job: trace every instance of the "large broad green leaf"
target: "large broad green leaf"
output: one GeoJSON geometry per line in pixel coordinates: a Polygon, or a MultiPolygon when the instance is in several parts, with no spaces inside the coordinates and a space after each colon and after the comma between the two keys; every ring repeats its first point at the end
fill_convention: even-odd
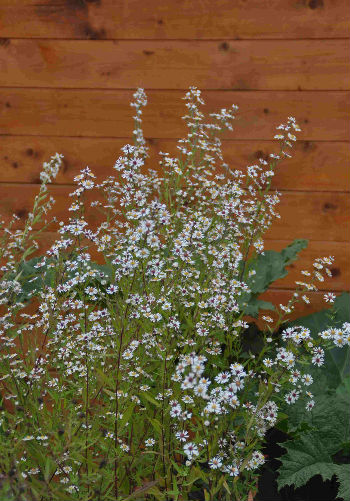
{"type": "Polygon", "coordinates": [[[274,304],[258,299],[259,295],[267,290],[272,283],[284,277],[288,274],[286,267],[297,258],[298,253],[308,245],[308,241],[299,239],[293,242],[280,252],[269,250],[258,256],[254,261],[250,263],[249,270],[256,273],[246,280],[251,290],[251,294],[243,294],[239,301],[240,308],[248,315],[253,317],[257,317],[260,309],[265,309],[274,310],[274,304]]]}
{"type": "Polygon", "coordinates": [[[282,464],[279,469],[278,486],[291,485],[298,487],[303,485],[314,476],[320,474],[324,480],[329,479],[335,474],[340,484],[339,496],[344,498],[344,501],[350,501],[348,493],[349,489],[348,485],[350,476],[345,474],[349,471],[350,465],[338,465],[333,462],[332,457],[335,453],[341,451],[345,444],[349,442],[350,411],[348,401],[340,396],[333,394],[333,396],[323,395],[317,403],[313,411],[307,414],[309,429],[299,437],[281,444],[288,452],[280,458],[282,464]]]}
{"type": "Polygon", "coordinates": [[[282,456],[282,465],[279,469],[279,475],[277,481],[279,489],[286,485],[292,485],[296,488],[306,484],[309,479],[316,475],[320,474],[324,477],[328,478],[329,472],[329,465],[333,466],[331,455],[325,450],[323,441],[319,437],[317,433],[310,433],[297,440],[289,441],[283,443],[283,447],[287,450],[286,454],[282,456]]]}
{"type": "Polygon", "coordinates": [[[255,318],[257,317],[260,309],[270,310],[274,310],[274,306],[273,303],[257,299],[255,297],[250,300],[249,301],[246,308],[245,309],[245,314],[251,316],[255,318]]]}
{"type": "Polygon", "coordinates": [[[338,395],[346,399],[349,399],[350,393],[350,375],[346,375],[348,376],[344,378],[341,384],[337,387],[336,392],[338,395]]]}
{"type": "MultiPolygon", "coordinates": [[[[22,292],[17,299],[18,301],[23,302],[27,302],[31,295],[37,295],[42,288],[44,284],[50,286],[54,283],[55,272],[51,269],[47,268],[42,276],[40,276],[40,269],[34,267],[38,262],[42,261],[42,257],[35,257],[30,260],[21,262],[18,269],[19,276],[19,280],[21,284],[22,288],[22,292]],[[34,280],[31,280],[36,277],[38,277],[34,280]]],[[[46,262],[51,263],[52,261],[51,259],[46,262]]]]}
{"type": "Polygon", "coordinates": [[[282,464],[279,469],[279,475],[277,481],[279,489],[286,485],[294,485],[296,488],[306,484],[311,478],[317,475],[321,475],[324,480],[330,480],[335,473],[339,484],[339,496],[346,501],[350,501],[349,494],[350,464],[340,465],[334,463],[331,456],[335,453],[337,446],[332,440],[332,437],[327,438],[322,434],[317,431],[305,434],[296,440],[285,442],[282,445],[288,452],[281,458],[282,464]]]}
{"type": "Polygon", "coordinates": [[[321,461],[318,461],[319,453],[322,446],[321,442],[317,441],[316,435],[311,442],[307,442],[308,437],[293,444],[293,446],[289,446],[288,452],[285,457],[283,466],[280,470],[280,474],[277,480],[279,489],[286,485],[294,485],[296,488],[304,485],[313,477],[320,474],[323,480],[331,480],[335,474],[339,483],[338,498],[342,498],[345,501],[350,501],[349,481],[350,475],[350,465],[346,464],[338,465],[331,462],[331,458],[327,458],[325,453],[321,461]]]}
{"type": "Polygon", "coordinates": [[[336,449],[335,453],[341,449],[341,445],[349,440],[349,432],[350,424],[349,420],[350,416],[350,411],[347,399],[344,397],[334,393],[331,395],[326,395],[320,396],[313,410],[307,413],[310,425],[315,428],[319,435],[324,438],[326,444],[329,442],[329,451],[331,454],[333,449],[336,449]]]}
{"type": "Polygon", "coordinates": [[[297,325],[302,325],[309,328],[314,336],[319,332],[329,327],[330,319],[332,316],[332,326],[339,326],[345,322],[350,322],[350,295],[347,291],[338,296],[335,300],[332,308],[324,309],[320,311],[297,319],[289,323],[290,326],[297,325]]]}
{"type": "Polygon", "coordinates": [[[113,270],[111,266],[106,265],[102,265],[92,262],[90,264],[92,269],[94,269],[99,272],[100,276],[101,277],[96,277],[99,282],[103,279],[112,280],[113,276],[113,270]]]}
{"type": "Polygon", "coordinates": [[[293,262],[297,257],[298,253],[308,246],[308,240],[297,239],[280,252],[269,250],[259,255],[251,266],[251,270],[255,270],[256,274],[252,277],[251,281],[248,282],[253,294],[258,294],[266,291],[271,284],[277,280],[286,276],[287,274],[286,266],[293,262]]]}
{"type": "MultiPolygon", "coordinates": [[[[316,405],[311,414],[305,410],[305,401],[298,400],[293,406],[287,406],[287,404],[282,404],[282,411],[288,414],[288,431],[293,433],[298,429],[302,428],[304,424],[310,424],[315,414],[320,407],[324,415],[331,422],[334,417],[334,407],[329,405],[329,399],[337,395],[343,398],[346,402],[350,400],[350,381],[349,358],[349,346],[341,348],[336,347],[325,352],[325,364],[321,367],[310,366],[307,370],[313,377],[314,382],[309,389],[313,394],[316,405]]],[[[318,333],[330,326],[341,326],[345,321],[349,320],[349,293],[344,293],[337,298],[332,308],[315,313],[298,319],[287,325],[301,325],[309,328],[313,336],[318,336],[318,333]]]]}
{"type": "Polygon", "coordinates": [[[344,464],[342,465],[336,465],[336,471],[335,473],[339,482],[338,497],[343,499],[343,501],[350,501],[350,465],[348,464],[344,464]]]}

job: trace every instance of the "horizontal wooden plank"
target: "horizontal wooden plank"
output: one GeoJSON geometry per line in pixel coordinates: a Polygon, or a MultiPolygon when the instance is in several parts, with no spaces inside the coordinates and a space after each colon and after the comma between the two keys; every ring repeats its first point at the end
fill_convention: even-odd
{"type": "Polygon", "coordinates": [[[266,235],[267,238],[280,239],[286,239],[303,238],[313,240],[338,241],[348,241],[350,232],[348,215],[350,210],[350,199],[348,193],[324,192],[309,193],[301,192],[288,192],[283,194],[279,208],[281,218],[276,220],[266,235]]]}
{"type": "MultiPolygon", "coordinates": [[[[350,209],[350,202],[348,194],[332,192],[284,192],[279,207],[281,219],[277,219],[267,233],[265,238],[291,240],[295,238],[303,238],[320,241],[335,241],[344,242],[349,241],[349,222],[347,215],[350,209]]],[[[15,213],[21,218],[17,227],[23,226],[23,220],[32,209],[32,205],[35,195],[38,191],[38,186],[29,184],[21,185],[2,183],[0,187],[0,212],[6,221],[15,213]]],[[[54,214],[60,219],[65,219],[68,214],[68,206],[70,202],[68,195],[73,189],[69,186],[56,186],[51,187],[50,191],[56,200],[54,214]]],[[[96,225],[99,220],[99,213],[93,208],[86,210],[92,224],[96,225]]],[[[96,199],[97,195],[91,191],[86,193],[86,198],[88,202],[96,199]]]]}
{"type": "MultiPolygon", "coordinates": [[[[16,136],[0,136],[0,157],[3,167],[0,171],[0,182],[35,183],[39,182],[39,175],[43,162],[48,160],[53,153],[58,152],[64,154],[64,165],[56,180],[56,184],[70,184],[82,168],[88,165],[99,179],[103,179],[114,172],[112,167],[120,153],[120,149],[129,139],[87,138],[16,136]]],[[[282,162],[277,169],[273,182],[274,188],[287,190],[322,191],[350,191],[350,171],[348,167],[350,159],[350,142],[318,142],[298,141],[292,151],[293,157],[282,162]]],[[[243,169],[257,162],[258,158],[267,158],[268,154],[277,151],[278,147],[277,141],[240,141],[226,140],[221,144],[225,160],[232,168],[243,169]]],[[[166,151],[173,155],[178,153],[175,140],[149,139],[150,155],[147,165],[157,169],[159,165],[159,151],[166,151]]]]}
{"type": "Polygon", "coordinates": [[[140,86],[150,89],[185,89],[194,83],[202,89],[261,90],[350,90],[349,76],[348,40],[332,40],[230,41],[225,44],[215,41],[100,41],[72,40],[68,41],[16,39],[0,46],[0,86],[29,87],[92,88],[120,89],[140,86]]]}
{"type": "MultiPolygon", "coordinates": [[[[0,134],[22,135],[88,136],[107,137],[128,137],[133,129],[132,110],[129,105],[133,91],[121,90],[34,89],[8,88],[0,91],[0,134]]],[[[284,121],[293,113],[303,130],[298,137],[304,140],[348,140],[349,135],[350,101],[350,93],[342,91],[296,92],[270,91],[207,91],[203,94],[208,104],[202,110],[209,113],[235,104],[241,107],[234,131],[225,133],[223,138],[248,139],[271,139],[275,133],[275,127],[284,121]]],[[[163,91],[149,90],[148,94],[150,103],[146,108],[144,114],[144,132],[146,137],[171,138],[181,137],[185,132],[185,126],[181,118],[185,113],[183,92],[174,90],[163,91]]]]}
{"type": "Polygon", "coordinates": [[[98,0],[88,1],[26,0],[2,0],[0,7],[0,32],[2,37],[44,37],[84,39],[89,38],[97,39],[101,38],[122,39],[134,38],[159,39],[197,38],[201,39],[222,38],[251,38],[255,39],[268,38],[336,38],[349,36],[349,16],[347,0],[328,1],[320,0],[248,0],[240,2],[229,0],[181,0],[176,2],[168,1],[150,0],[143,2],[136,0],[98,0]]]}

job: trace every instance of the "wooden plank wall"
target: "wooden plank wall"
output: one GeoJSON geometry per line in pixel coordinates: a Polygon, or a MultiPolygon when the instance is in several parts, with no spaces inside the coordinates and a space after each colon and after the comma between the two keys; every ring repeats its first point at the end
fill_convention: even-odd
{"type": "MultiPolygon", "coordinates": [[[[129,140],[133,126],[129,104],[134,88],[144,86],[149,97],[149,104],[144,115],[144,130],[151,147],[151,161],[157,162],[156,152],[160,150],[174,152],[176,139],[185,134],[181,116],[186,112],[181,98],[191,84],[203,90],[208,112],[236,103],[241,111],[234,132],[224,136],[224,150],[227,160],[233,167],[243,169],[260,157],[277,150],[272,139],[275,127],[293,114],[303,129],[292,158],[281,165],[273,185],[283,192],[281,218],[269,232],[265,247],[278,250],[295,238],[308,238],[311,242],[285,280],[279,281],[266,297],[281,302],[287,302],[299,270],[310,266],[315,257],[329,255],[336,256],[333,279],[321,285],[320,289],[339,292],[350,289],[349,256],[349,114],[349,36],[350,14],[347,0],[135,0],[0,0],[0,210],[6,220],[14,211],[23,219],[31,208],[32,197],[36,191],[41,164],[57,151],[65,155],[64,168],[53,187],[58,215],[66,214],[67,193],[71,190],[72,179],[82,167],[88,165],[100,176],[110,173],[121,146],[129,140]]],[[[322,292],[312,294],[313,304],[300,306],[296,314],[304,314],[324,307],[322,292]]],[[[47,233],[47,243],[53,237],[47,233]]]]}

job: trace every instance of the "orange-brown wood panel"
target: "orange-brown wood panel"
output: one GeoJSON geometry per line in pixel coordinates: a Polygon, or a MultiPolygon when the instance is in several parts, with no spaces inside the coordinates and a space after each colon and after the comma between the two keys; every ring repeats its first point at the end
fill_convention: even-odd
{"type": "Polygon", "coordinates": [[[347,40],[285,40],[233,41],[223,43],[219,41],[157,41],[96,41],[72,40],[68,41],[16,39],[0,46],[0,86],[29,87],[96,88],[117,89],[132,88],[138,85],[150,89],[185,89],[194,84],[202,89],[261,90],[345,90],[350,88],[348,73],[350,65],[347,40]]]}
{"type": "Polygon", "coordinates": [[[276,220],[271,228],[266,234],[266,238],[285,239],[303,238],[313,240],[336,241],[349,241],[349,224],[350,198],[347,193],[327,192],[285,192],[282,197],[279,209],[281,218],[276,220]]]}
{"type": "MultiPolygon", "coordinates": [[[[81,169],[88,165],[100,180],[114,173],[113,166],[117,158],[121,153],[121,147],[132,140],[127,138],[123,139],[105,138],[87,138],[16,136],[0,136],[0,182],[35,183],[39,182],[39,176],[43,161],[48,161],[51,155],[57,152],[64,154],[63,166],[54,184],[70,184],[81,169]]],[[[293,157],[280,163],[273,181],[273,188],[288,190],[319,191],[350,191],[350,185],[350,142],[298,141],[292,151],[293,157]]],[[[257,163],[259,158],[267,158],[268,154],[278,151],[277,141],[246,141],[224,140],[222,146],[225,161],[231,168],[244,170],[247,166],[257,163]]],[[[153,139],[148,141],[150,157],[147,161],[147,166],[154,169],[159,169],[159,151],[168,152],[172,155],[178,155],[179,151],[176,148],[177,140],[153,139]]]]}
{"type": "MultiPolygon", "coordinates": [[[[349,222],[348,215],[350,208],[350,200],[348,194],[336,192],[283,192],[279,209],[282,219],[276,219],[265,238],[289,240],[296,238],[303,238],[320,241],[333,241],[344,242],[349,241],[349,222]]],[[[23,227],[23,220],[32,209],[34,197],[38,190],[38,186],[29,184],[20,185],[3,183],[0,187],[1,210],[4,220],[8,222],[13,213],[17,214],[21,219],[16,227],[23,227]]],[[[50,192],[56,200],[54,212],[57,217],[66,219],[69,213],[67,209],[70,203],[69,193],[73,191],[71,186],[57,185],[51,187],[50,192]]],[[[95,224],[99,219],[97,209],[89,209],[88,212],[91,223],[95,224]]],[[[87,203],[96,198],[96,193],[86,192],[87,203]]]]}
{"type": "MultiPolygon", "coordinates": [[[[103,137],[128,137],[133,128],[132,111],[129,105],[133,91],[125,90],[102,90],[3,88],[0,91],[0,134],[23,135],[94,136],[103,137]]],[[[288,116],[294,115],[303,129],[298,138],[305,140],[334,140],[347,141],[349,136],[350,101],[350,93],[345,91],[296,92],[292,91],[205,91],[204,97],[208,104],[203,111],[210,112],[236,104],[241,108],[233,132],[226,132],[223,138],[248,139],[271,139],[275,133],[275,126],[285,122],[288,116]]],[[[148,94],[150,103],[144,112],[144,130],[147,137],[172,138],[182,137],[186,129],[181,118],[185,113],[183,97],[184,93],[176,90],[149,90],[148,94]]]]}
{"type": "Polygon", "coordinates": [[[137,0],[69,0],[64,1],[46,0],[2,0],[0,7],[0,32],[3,37],[98,39],[102,38],[121,39],[135,38],[140,39],[201,39],[272,38],[276,39],[307,38],[337,38],[349,36],[349,12],[347,0],[218,0],[186,0],[170,1],[148,0],[144,2],[137,0]]]}

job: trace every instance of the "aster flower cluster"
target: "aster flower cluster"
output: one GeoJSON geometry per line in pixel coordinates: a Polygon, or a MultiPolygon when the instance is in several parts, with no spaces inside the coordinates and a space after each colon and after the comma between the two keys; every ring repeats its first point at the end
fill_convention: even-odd
{"type": "MultiPolygon", "coordinates": [[[[209,499],[224,499],[222,492],[246,500],[246,488],[265,459],[261,451],[265,434],[276,423],[282,403],[290,404],[303,397],[309,410],[315,403],[309,388],[313,380],[306,367],[322,365],[326,348],[350,344],[350,324],[324,330],[316,340],[306,328],[286,327],[278,340],[270,338],[299,300],[308,300],[306,294],[328,275],[332,257],[316,259],[312,271],[302,272],[311,282],[298,281],[296,292],[287,305],[279,305],[276,324],[267,326],[264,346],[258,356],[244,352],[243,344],[247,323],[245,315],[256,271],[250,265],[264,250],[263,235],[276,217],[280,194],[271,191],[271,181],[280,160],[288,159],[299,128],[293,116],[277,127],[278,151],[243,170],[232,170],[223,160],[218,133],[232,128],[238,108],[234,106],[206,116],[202,111],[203,100],[199,90],[191,87],[185,96],[187,136],[177,143],[178,157],[160,151],[160,169],[146,169],[148,150],[141,128],[143,108],[148,100],[142,88],[134,94],[134,144],[124,146],[114,166],[114,174],[99,183],[87,166],[75,178],[76,188],[71,194],[68,220],[59,222],[57,239],[45,254],[35,259],[31,276],[24,275],[27,257],[35,250],[36,227],[53,204],[46,186],[57,174],[63,156],[57,154],[43,166],[42,187],[24,229],[15,229],[18,222],[14,216],[4,234],[1,251],[0,305],[3,311],[0,320],[0,470],[5,479],[3,491],[17,499],[48,501],[54,499],[112,499],[119,501],[140,491],[145,499],[186,499],[201,481],[209,499]],[[90,221],[91,211],[101,214],[90,221]]],[[[268,324],[275,322],[270,316],[263,317],[268,324]]]]}
{"type": "MultiPolygon", "coordinates": [[[[212,381],[204,375],[207,358],[192,353],[182,356],[176,367],[176,371],[172,378],[175,382],[179,384],[183,395],[181,403],[176,400],[171,400],[170,415],[175,421],[175,429],[179,428],[175,435],[178,440],[184,443],[183,451],[187,458],[186,465],[190,465],[195,460],[202,456],[206,459],[210,469],[218,470],[231,476],[237,476],[244,470],[253,470],[264,463],[264,456],[258,451],[251,451],[246,445],[244,433],[238,436],[237,422],[242,419],[248,421],[254,410],[250,401],[240,402],[241,395],[245,387],[250,385],[255,375],[251,370],[248,374],[241,363],[230,364],[229,370],[217,374],[212,381]],[[195,431],[200,426],[204,433],[196,436],[195,431]],[[192,436],[183,428],[187,426],[192,436]],[[191,418],[195,415],[194,427],[191,418]],[[220,440],[216,440],[220,429],[220,440]],[[194,443],[193,437],[198,438],[194,443]]],[[[259,409],[254,408],[259,431],[273,426],[277,419],[277,405],[272,401],[267,403],[259,409]]]]}

